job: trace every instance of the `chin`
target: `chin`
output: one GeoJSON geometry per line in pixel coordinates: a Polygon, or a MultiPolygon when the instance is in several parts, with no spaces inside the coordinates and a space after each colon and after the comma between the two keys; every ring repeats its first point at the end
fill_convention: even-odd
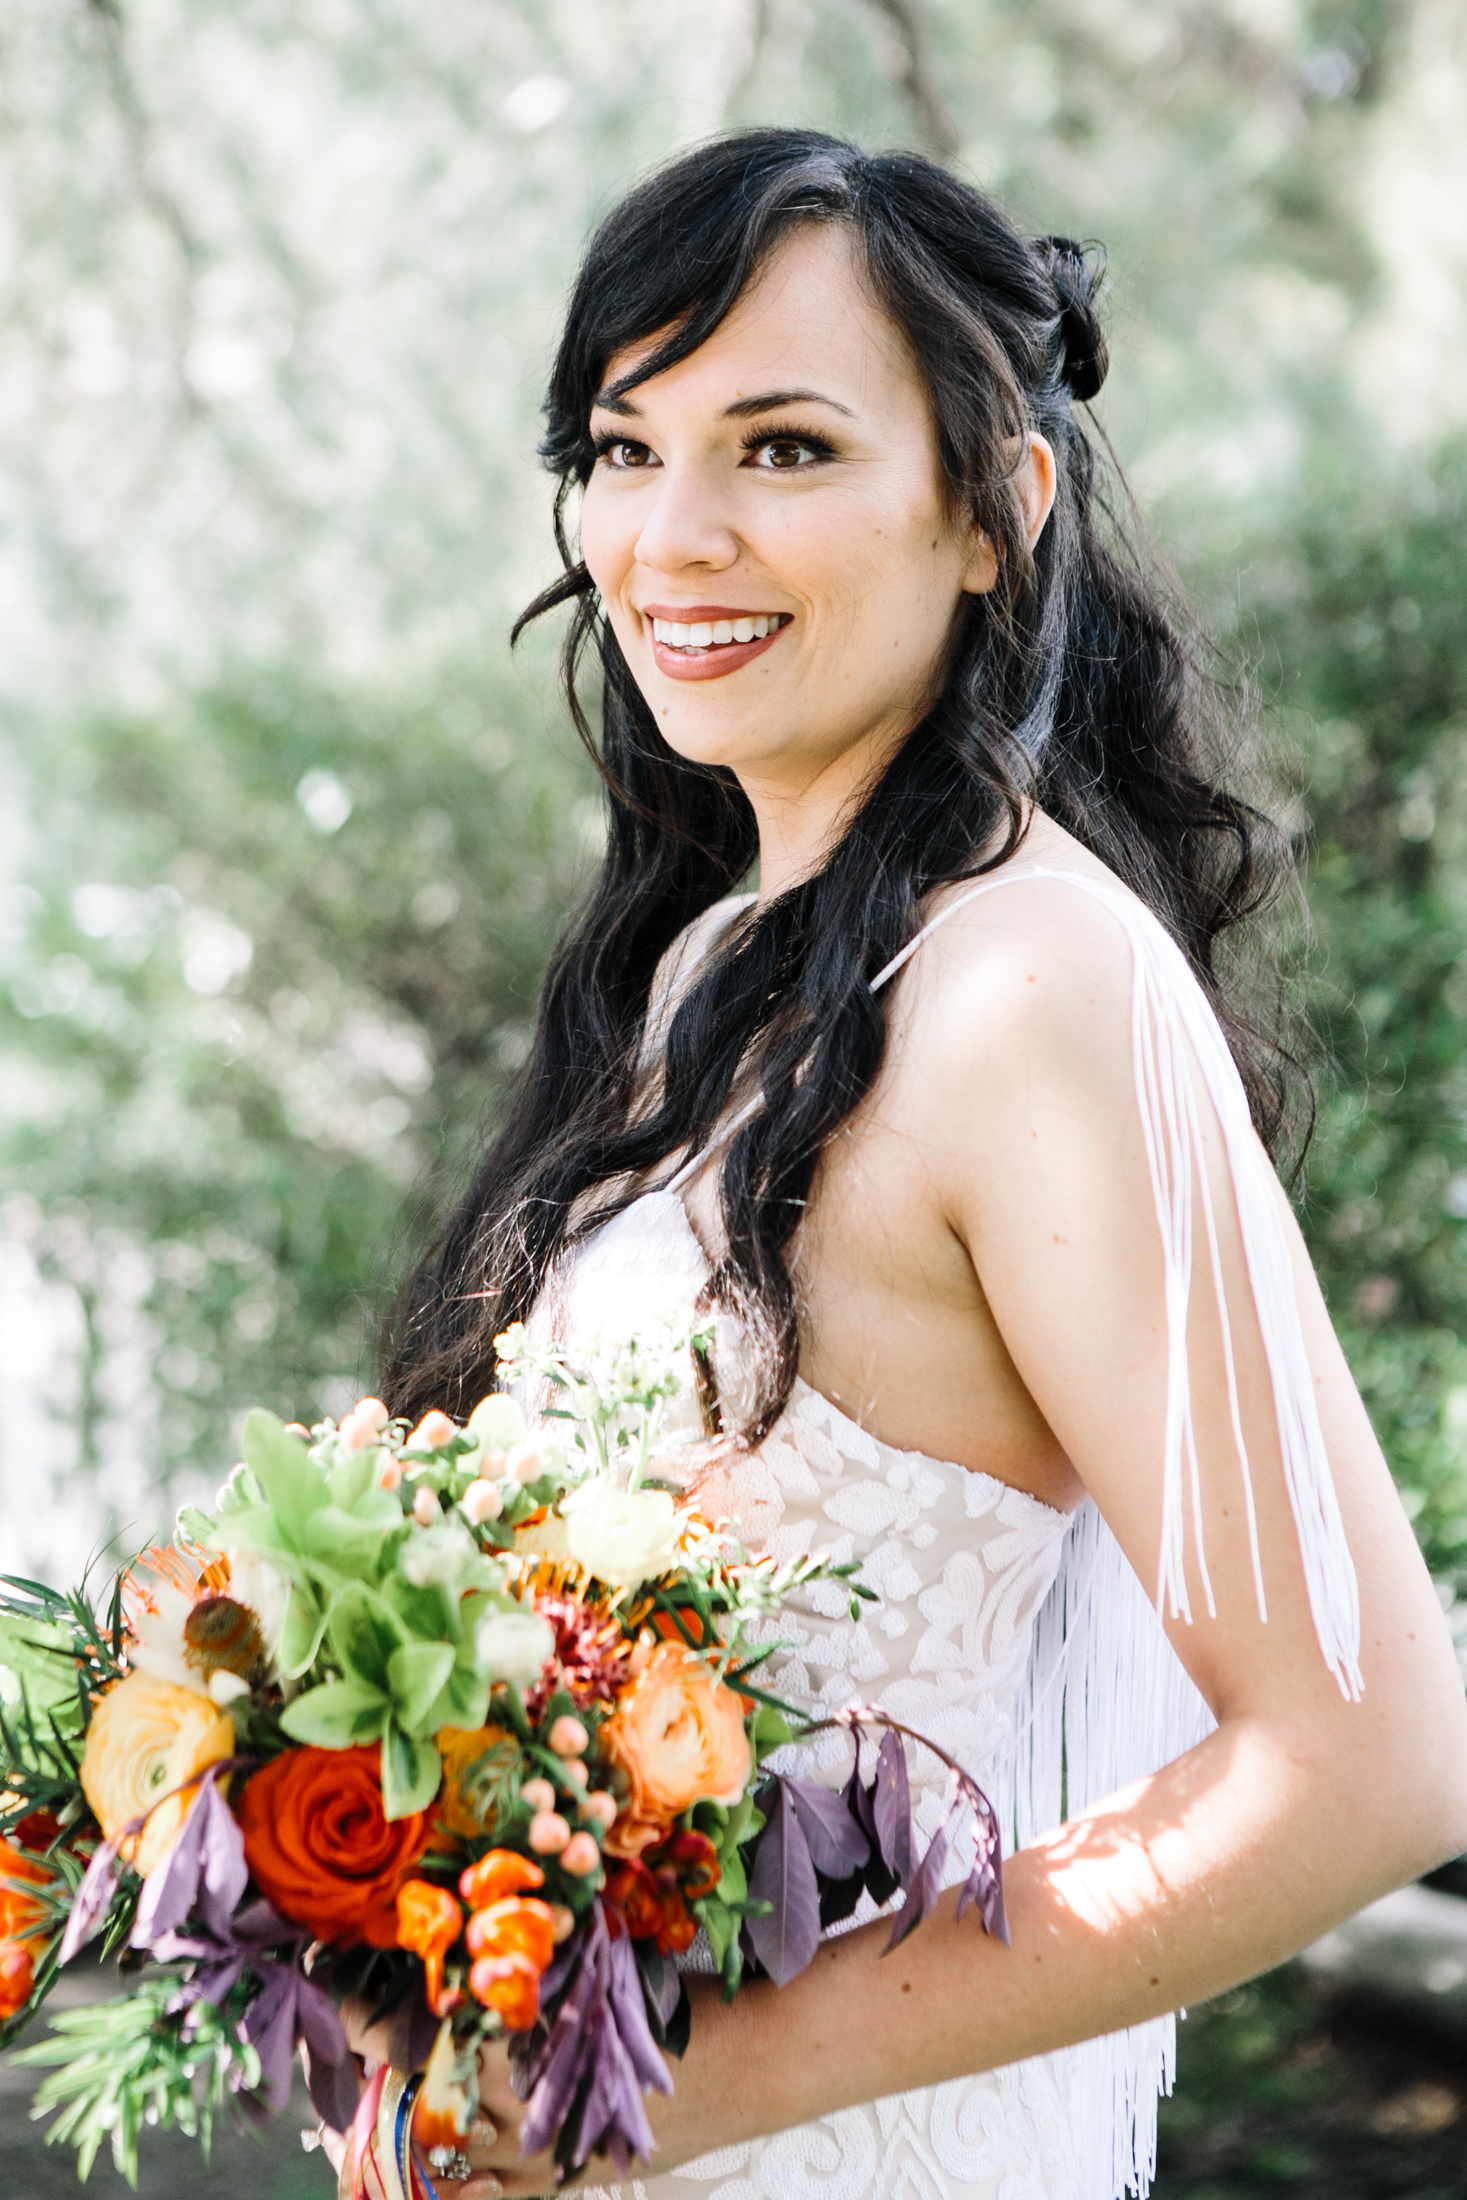
{"type": "Polygon", "coordinates": [[[768,744],[768,720],[764,712],[736,714],[726,710],[704,712],[676,707],[684,700],[680,694],[673,706],[665,711],[654,709],[658,729],[668,746],[685,761],[713,768],[743,769],[774,761],[775,756],[787,752],[790,743],[783,741],[776,750],[768,744]]]}

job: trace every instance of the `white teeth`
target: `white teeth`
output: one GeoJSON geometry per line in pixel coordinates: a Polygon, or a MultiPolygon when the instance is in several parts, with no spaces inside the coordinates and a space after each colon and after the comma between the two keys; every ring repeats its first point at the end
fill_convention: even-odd
{"type": "Polygon", "coordinates": [[[705,648],[733,643],[746,643],[778,631],[782,623],[780,614],[748,615],[712,622],[682,623],[654,618],[651,623],[655,639],[667,646],[682,648],[705,648]]]}

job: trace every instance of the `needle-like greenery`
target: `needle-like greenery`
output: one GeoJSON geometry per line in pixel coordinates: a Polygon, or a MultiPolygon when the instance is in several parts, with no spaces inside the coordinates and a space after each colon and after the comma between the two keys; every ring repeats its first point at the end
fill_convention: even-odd
{"type": "Polygon", "coordinates": [[[186,2010],[169,2009],[180,1983],[173,1973],[153,1972],[123,1998],[62,2012],[53,2018],[50,2037],[14,2055],[16,2064],[40,2068],[56,2066],[37,2091],[32,2112],[37,2117],[59,2110],[46,2135],[47,2144],[69,2143],[77,2149],[79,2178],[85,2181],[104,2140],[110,2140],[113,2163],[132,2188],[137,2185],[139,2136],[144,2126],[176,2127],[199,2139],[207,2161],[215,2118],[228,2095],[251,2095],[262,2079],[258,2053],[238,2038],[237,2025],[254,1985],[242,1981],[220,2006],[199,2000],[186,2010]]]}

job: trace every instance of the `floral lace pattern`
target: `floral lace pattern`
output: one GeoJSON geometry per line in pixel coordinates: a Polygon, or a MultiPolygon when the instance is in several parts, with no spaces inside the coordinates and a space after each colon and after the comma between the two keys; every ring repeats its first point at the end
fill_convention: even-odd
{"type": "MultiPolygon", "coordinates": [[[[861,1561],[862,1579],[880,1595],[856,1620],[834,1584],[816,1584],[766,1632],[782,1644],[766,1666],[772,1690],[817,1712],[872,1699],[952,1752],[981,1780],[1005,1738],[1036,1615],[1055,1575],[1068,1522],[1062,1514],[990,1477],[880,1443],[802,1381],[787,1410],[758,1452],[736,1458],[700,1488],[705,1510],[729,1518],[749,1543],[784,1558],[815,1547],[861,1561]]],[[[1066,2112],[1068,2054],[1062,2053],[839,2112],[788,2132],[705,2156],[672,2172],[593,2191],[593,2200],[1078,2200],[1066,2112]]],[[[580,1250],[536,1316],[569,1338],[620,1333],[663,1317],[687,1319],[707,1269],[679,1200],[655,1193],[636,1203],[580,1250]]],[[[849,1771],[851,1739],[837,1731],[778,1753],[776,1766],[838,1786],[849,1771]]],[[[944,1770],[930,1752],[908,1748],[918,1823],[929,1831],[941,1808],[944,1770]]],[[[720,1332],[716,1366],[725,1395],[738,1378],[736,1339],[720,1332]]]]}

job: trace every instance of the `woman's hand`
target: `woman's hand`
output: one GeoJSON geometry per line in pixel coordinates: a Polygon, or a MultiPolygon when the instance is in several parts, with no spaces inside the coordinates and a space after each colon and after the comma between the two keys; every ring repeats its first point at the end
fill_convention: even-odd
{"type": "MultiPolygon", "coordinates": [[[[775,1989],[758,1985],[746,1988],[736,2005],[725,2005],[712,1978],[689,1977],[686,1982],[694,2005],[690,2049],[684,2059],[668,2058],[674,2095],[645,2097],[656,2140],[654,2172],[666,2172],[720,2145],[754,2135],[746,2110],[739,2114],[727,2081],[741,2051],[729,2035],[735,2030],[745,2035],[756,2006],[770,2003],[775,1989]],[[724,2114],[731,2109],[737,2120],[724,2132],[724,2114]]],[[[528,2108],[513,2092],[508,2047],[498,2040],[484,2045],[479,2058],[480,2110],[461,2147],[470,2171],[462,2180],[433,2175],[434,2189],[446,2200],[538,2200],[537,2196],[615,2184],[618,2173],[600,2156],[563,2184],[550,2152],[525,2158],[520,2151],[520,2133],[528,2108]]],[[[387,2024],[367,2025],[365,2004],[348,2000],[341,2011],[354,2054],[377,2063],[389,2059],[387,2024]]],[[[758,2129],[778,2128],[753,2118],[758,2129]]],[[[778,2102],[770,2095],[769,2108],[778,2114],[778,2102]]]]}

